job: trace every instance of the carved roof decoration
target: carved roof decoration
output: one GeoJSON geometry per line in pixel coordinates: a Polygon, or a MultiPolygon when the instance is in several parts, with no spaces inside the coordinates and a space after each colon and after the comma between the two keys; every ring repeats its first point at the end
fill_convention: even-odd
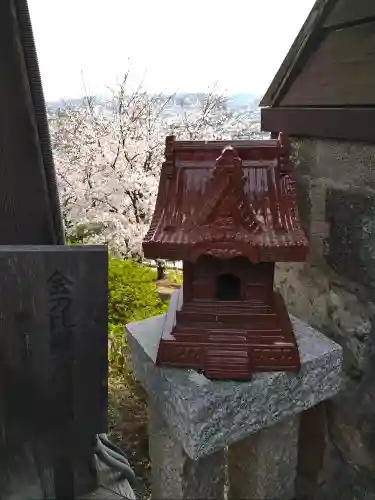
{"type": "Polygon", "coordinates": [[[294,182],[289,156],[290,145],[287,137],[281,134],[278,139],[255,141],[178,141],[172,136],[166,138],[165,160],[162,166],[158,196],[152,222],[143,242],[144,255],[149,258],[163,258],[173,260],[196,260],[200,255],[207,254],[222,258],[231,258],[237,256],[247,256],[252,262],[267,261],[304,261],[308,250],[308,243],[299,223],[294,182]]]}

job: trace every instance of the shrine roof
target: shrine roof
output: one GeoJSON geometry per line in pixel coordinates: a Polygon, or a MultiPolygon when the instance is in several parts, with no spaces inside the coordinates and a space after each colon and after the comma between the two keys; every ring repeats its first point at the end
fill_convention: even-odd
{"type": "Polygon", "coordinates": [[[253,261],[294,261],[305,260],[308,247],[308,243],[299,223],[295,197],[294,183],[289,164],[289,144],[286,139],[255,141],[176,141],[170,136],[166,141],[165,161],[162,167],[157,201],[152,222],[143,242],[144,255],[149,258],[163,258],[173,260],[194,260],[202,254],[209,254],[223,258],[245,255],[253,261]]]}

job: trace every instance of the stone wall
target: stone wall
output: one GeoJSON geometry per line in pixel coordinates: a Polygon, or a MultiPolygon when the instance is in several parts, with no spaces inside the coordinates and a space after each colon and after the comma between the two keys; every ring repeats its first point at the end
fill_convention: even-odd
{"type": "Polygon", "coordinates": [[[276,280],[292,314],[308,322],[342,345],[344,349],[346,378],[344,392],[327,406],[328,418],[328,445],[318,498],[332,500],[375,499],[375,259],[375,146],[308,139],[293,139],[293,148],[301,221],[310,241],[311,248],[308,262],[303,264],[280,264],[276,272],[276,280]]]}

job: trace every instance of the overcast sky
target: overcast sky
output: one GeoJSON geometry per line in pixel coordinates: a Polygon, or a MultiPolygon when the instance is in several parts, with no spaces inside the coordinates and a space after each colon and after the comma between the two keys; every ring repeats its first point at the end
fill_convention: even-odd
{"type": "Polygon", "coordinates": [[[103,93],[108,86],[113,86],[130,66],[134,84],[143,79],[147,88],[152,91],[203,91],[217,80],[220,84],[220,88],[231,93],[247,92],[259,95],[264,93],[311,9],[315,0],[190,0],[28,0],[31,14],[45,93],[47,100],[56,100],[63,97],[77,97],[83,94],[82,73],[89,93],[103,93]]]}

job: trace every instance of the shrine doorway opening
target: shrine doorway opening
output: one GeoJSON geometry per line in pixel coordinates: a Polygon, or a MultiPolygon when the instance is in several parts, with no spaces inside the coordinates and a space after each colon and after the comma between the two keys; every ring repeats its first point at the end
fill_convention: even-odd
{"type": "Polygon", "coordinates": [[[230,274],[222,274],[217,277],[216,284],[216,299],[223,301],[236,301],[241,300],[241,280],[237,276],[230,274]]]}

